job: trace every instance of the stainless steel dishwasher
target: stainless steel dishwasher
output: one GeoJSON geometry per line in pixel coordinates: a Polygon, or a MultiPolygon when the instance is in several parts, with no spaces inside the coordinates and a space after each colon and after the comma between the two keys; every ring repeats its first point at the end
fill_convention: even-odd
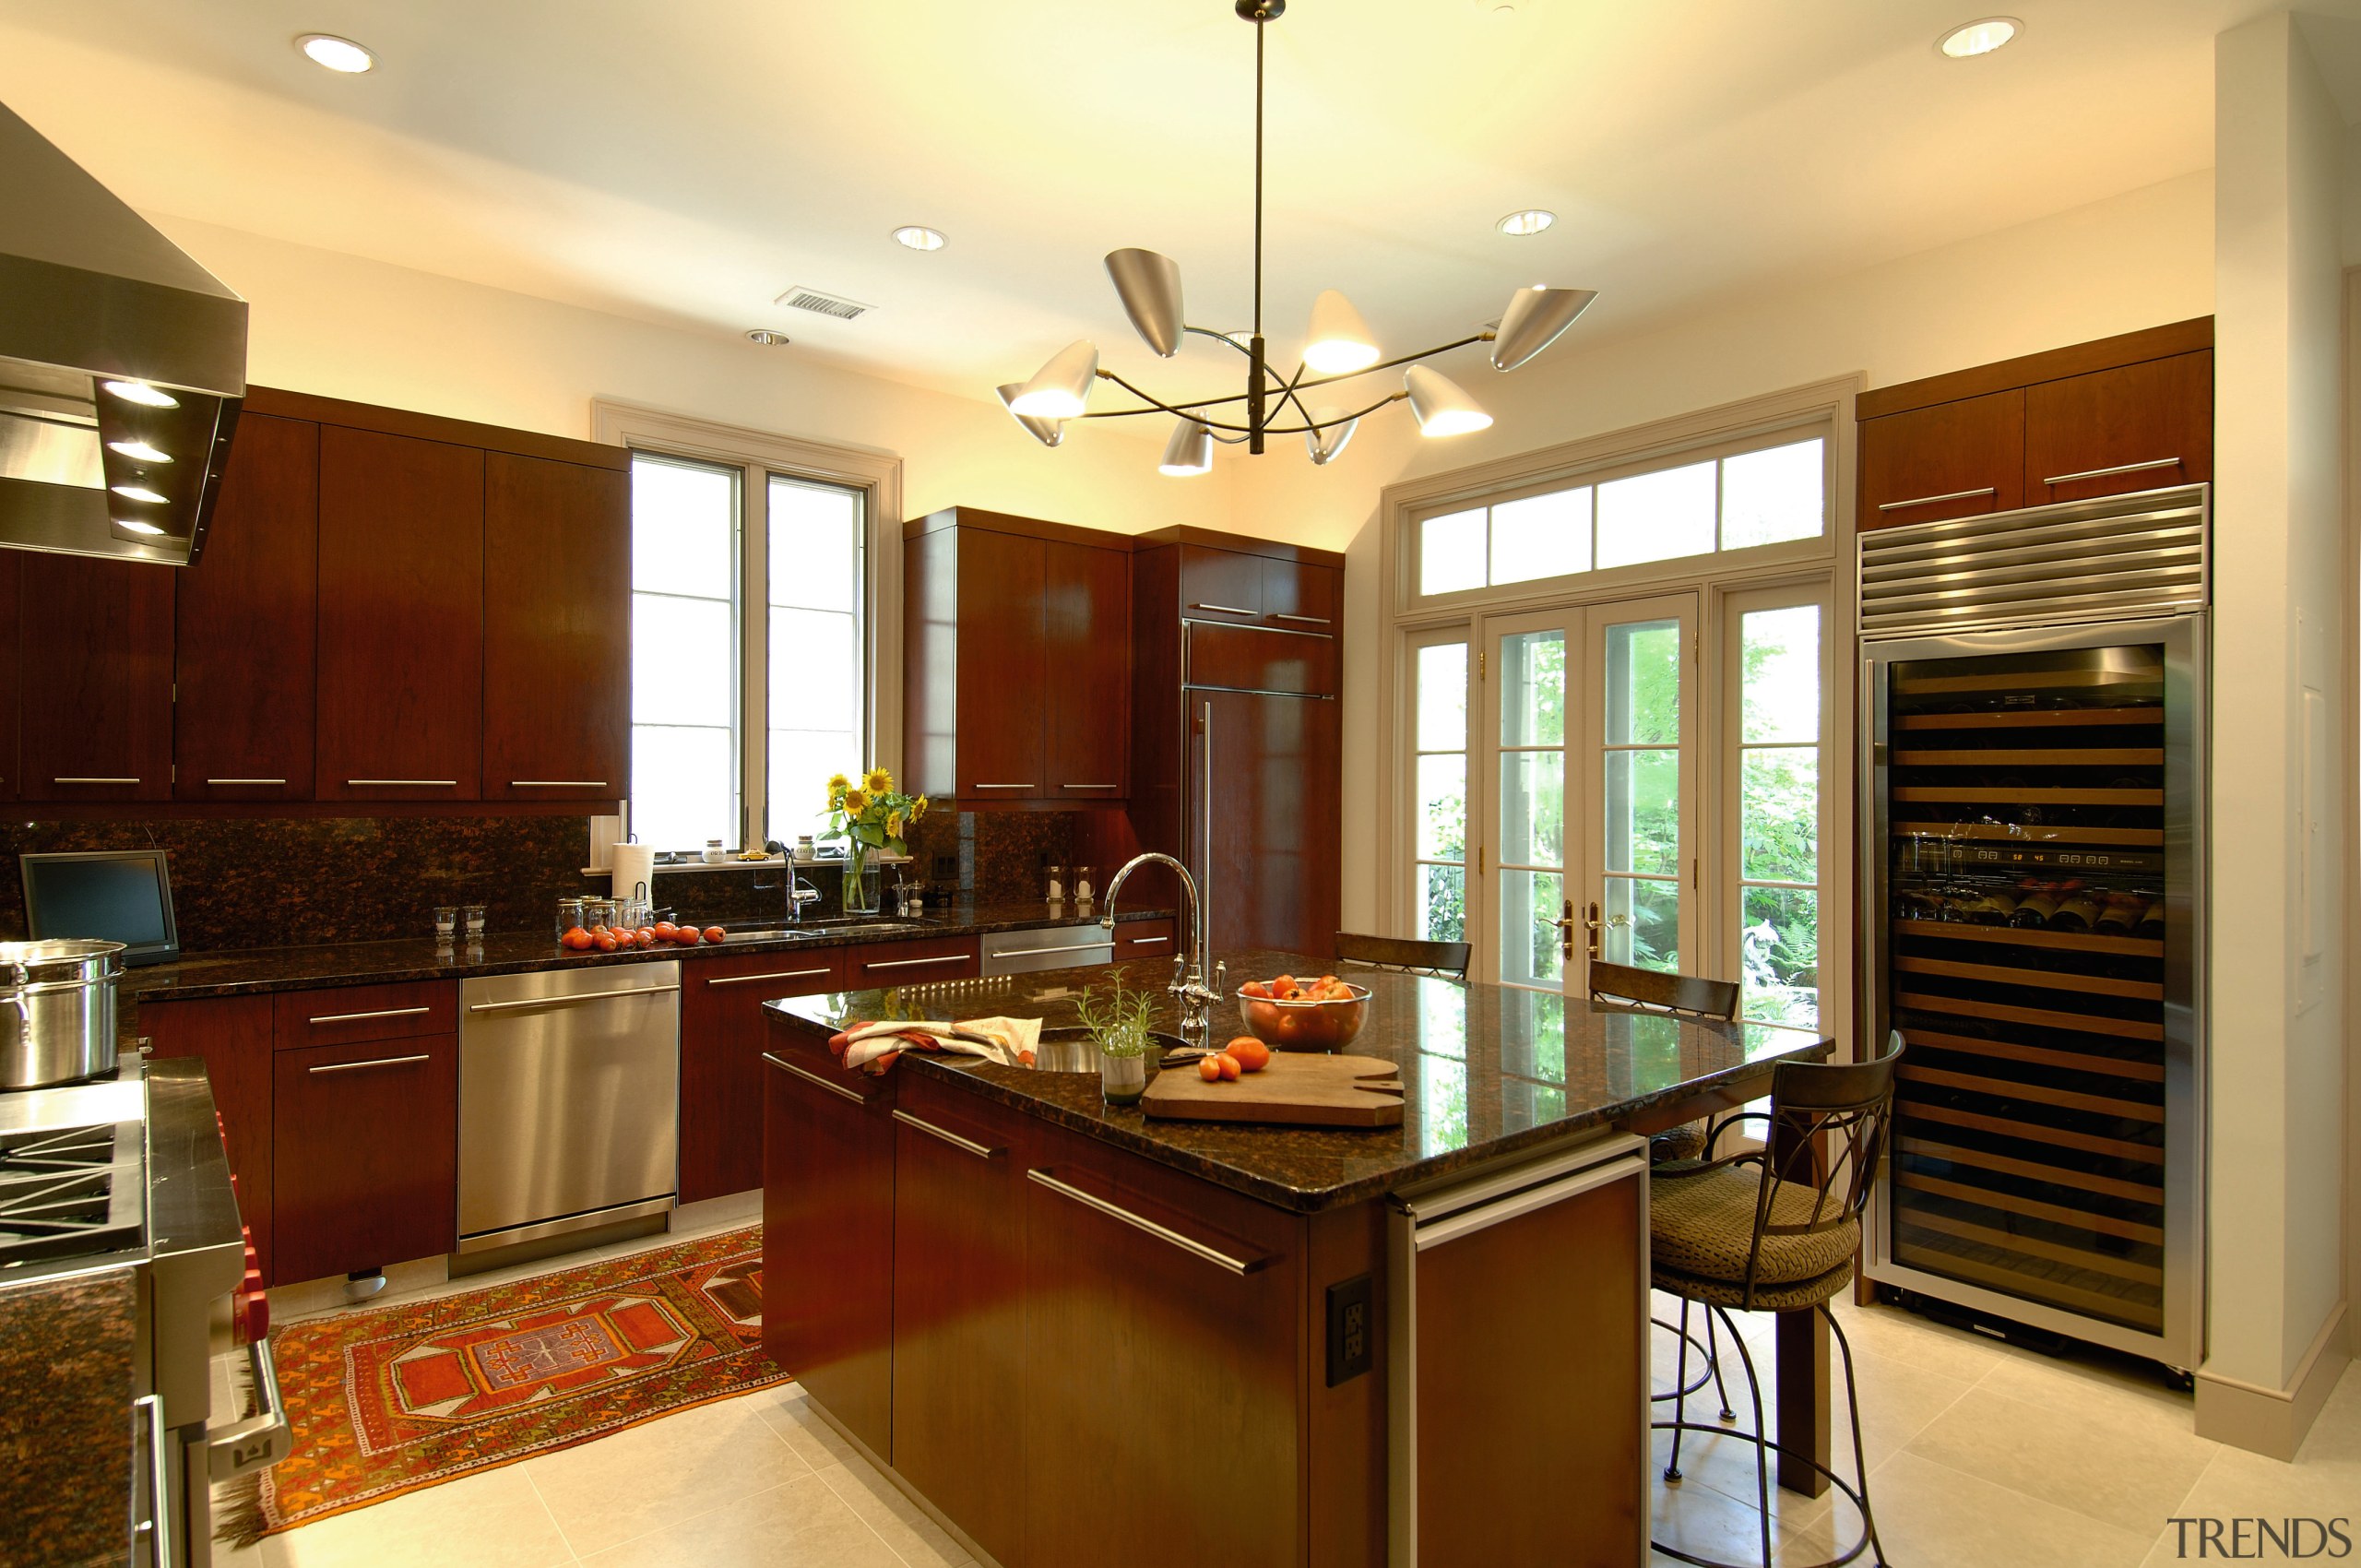
{"type": "Polygon", "coordinates": [[[676,1189],[680,964],[665,961],[471,979],[462,982],[458,1106],[458,1251],[464,1254],[660,1213],[670,1207],[676,1189]]]}

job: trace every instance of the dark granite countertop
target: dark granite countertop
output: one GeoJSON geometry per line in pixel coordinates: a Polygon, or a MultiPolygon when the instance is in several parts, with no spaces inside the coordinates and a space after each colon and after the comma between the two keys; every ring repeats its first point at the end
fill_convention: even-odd
{"type": "MultiPolygon", "coordinates": [[[[723,944],[584,954],[566,951],[543,932],[490,934],[481,944],[438,948],[431,939],[302,946],[187,955],[178,962],[127,970],[121,984],[125,995],[149,1002],[228,996],[341,985],[457,979],[543,970],[836,946],[1092,924],[1098,918],[1031,901],[1020,904],[957,904],[915,921],[920,930],[848,934],[815,925],[810,934],[765,940],[733,936],[723,944]]],[[[1170,909],[1124,907],[1116,917],[1119,922],[1172,919],[1170,909]]]]}
{"type": "MultiPolygon", "coordinates": [[[[1372,989],[1370,1014],[1351,1052],[1395,1061],[1406,1087],[1405,1120],[1399,1128],[1336,1129],[1150,1120],[1138,1110],[1107,1106],[1096,1075],[1038,1072],[914,1051],[902,1053],[893,1069],[958,1083],[1022,1111],[1285,1208],[1311,1212],[1361,1201],[1407,1184],[1627,1120],[1653,1106],[1693,1094],[1772,1060],[1822,1058],[1833,1042],[1809,1032],[1759,1024],[1723,1025],[1599,1008],[1555,994],[1355,969],[1349,978],[1372,989]]],[[[968,1014],[1042,1017],[1050,1028],[1075,1025],[1074,992],[1109,971],[1012,976],[966,1006],[968,1014]]],[[[767,1002],[777,1017],[825,1035],[851,1023],[923,1013],[932,999],[872,991],[767,1002]]],[[[1321,961],[1294,954],[1222,953],[1233,980],[1319,969],[1321,961]]],[[[1170,977],[1168,962],[1139,960],[1120,967],[1126,983],[1159,992],[1170,977]]],[[[1245,1030],[1233,999],[1216,1007],[1213,1038],[1221,1041],[1245,1030]]],[[[1160,1028],[1175,1028],[1178,1016],[1159,993],[1160,1028]]]]}
{"type": "Polygon", "coordinates": [[[138,1312],[136,1275],[128,1267],[117,1267],[0,1287],[0,1563],[74,1565],[120,1564],[129,1558],[134,1428],[134,1345],[138,1312]]]}

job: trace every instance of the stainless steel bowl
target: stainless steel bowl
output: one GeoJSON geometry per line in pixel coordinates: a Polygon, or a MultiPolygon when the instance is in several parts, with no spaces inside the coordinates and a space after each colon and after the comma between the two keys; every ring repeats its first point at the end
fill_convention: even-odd
{"type": "Polygon", "coordinates": [[[89,1077],[113,1069],[117,1055],[116,987],[125,944],[84,939],[55,939],[34,942],[0,942],[0,1090],[37,1087],[89,1077]]]}

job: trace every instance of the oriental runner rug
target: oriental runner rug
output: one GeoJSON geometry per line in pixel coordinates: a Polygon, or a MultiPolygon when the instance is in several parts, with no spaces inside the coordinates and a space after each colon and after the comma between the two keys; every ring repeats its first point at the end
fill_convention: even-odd
{"type": "Polygon", "coordinates": [[[585,1442],[660,1416],[789,1381],[761,1347],[762,1229],[754,1227],[439,1298],[298,1322],[272,1333],[279,1379],[293,1428],[289,1456],[221,1501],[219,1538],[242,1544],[329,1515],[585,1442]]]}

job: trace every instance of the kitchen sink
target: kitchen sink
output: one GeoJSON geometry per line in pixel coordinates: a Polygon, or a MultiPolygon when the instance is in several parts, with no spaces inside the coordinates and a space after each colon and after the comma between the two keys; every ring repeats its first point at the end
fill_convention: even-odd
{"type": "Polygon", "coordinates": [[[736,928],[729,933],[732,942],[807,939],[832,937],[914,934],[939,929],[924,921],[858,918],[808,921],[797,925],[751,929],[736,928]]]}

